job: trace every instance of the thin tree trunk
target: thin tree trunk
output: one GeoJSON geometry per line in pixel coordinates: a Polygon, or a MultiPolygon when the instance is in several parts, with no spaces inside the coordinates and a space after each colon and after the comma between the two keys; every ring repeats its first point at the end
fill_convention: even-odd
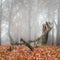
{"type": "Polygon", "coordinates": [[[0,2],[0,46],[1,44],[1,26],[2,14],[2,0],[0,2]]]}
{"type": "Polygon", "coordinates": [[[13,1],[15,0],[12,0],[11,5],[9,12],[10,12],[9,15],[9,26],[8,33],[10,40],[11,45],[13,45],[13,41],[14,43],[12,36],[11,38],[10,29],[11,23],[12,19],[11,21],[12,17],[12,13],[13,7],[13,1]]]}
{"type": "Polygon", "coordinates": [[[57,31],[57,45],[60,45],[60,5],[58,11],[59,12],[58,15],[58,20],[57,31]]]}

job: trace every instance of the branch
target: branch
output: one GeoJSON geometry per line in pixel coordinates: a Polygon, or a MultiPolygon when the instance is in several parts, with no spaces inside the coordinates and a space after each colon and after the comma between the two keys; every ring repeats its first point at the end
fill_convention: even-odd
{"type": "Polygon", "coordinates": [[[23,42],[26,46],[30,48],[30,49],[32,52],[34,48],[27,42],[22,39],[19,41],[23,41],[23,42]]]}

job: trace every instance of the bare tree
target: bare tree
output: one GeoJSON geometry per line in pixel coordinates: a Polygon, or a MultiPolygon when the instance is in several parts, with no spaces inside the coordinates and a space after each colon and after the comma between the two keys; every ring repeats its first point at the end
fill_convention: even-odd
{"type": "Polygon", "coordinates": [[[14,42],[12,37],[10,33],[11,24],[12,20],[12,15],[13,5],[13,1],[15,0],[12,0],[11,5],[9,12],[9,24],[8,33],[8,37],[9,35],[11,45],[13,45],[14,42]]]}
{"type": "Polygon", "coordinates": [[[57,30],[57,45],[60,45],[60,5],[58,11],[59,12],[58,15],[58,19],[57,30]]]}
{"type": "Polygon", "coordinates": [[[2,13],[2,0],[0,0],[0,46],[1,44],[1,25],[2,13]]]}
{"type": "Polygon", "coordinates": [[[20,42],[21,40],[24,44],[25,45],[31,49],[32,52],[35,47],[39,47],[40,45],[38,44],[46,45],[47,44],[48,36],[49,33],[53,27],[54,26],[48,25],[51,23],[47,24],[49,23],[47,21],[46,23],[43,27],[43,32],[44,32],[40,37],[35,40],[27,42],[25,40],[21,39],[20,42]],[[38,43],[36,44],[35,44],[34,48],[33,46],[31,46],[32,41],[34,43],[38,43]]]}

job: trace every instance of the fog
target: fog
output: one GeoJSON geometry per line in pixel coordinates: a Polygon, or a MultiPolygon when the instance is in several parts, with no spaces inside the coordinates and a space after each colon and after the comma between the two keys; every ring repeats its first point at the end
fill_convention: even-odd
{"type": "Polygon", "coordinates": [[[51,21],[54,25],[54,27],[49,34],[48,43],[48,45],[59,45],[60,43],[60,39],[59,41],[60,37],[59,39],[60,31],[59,33],[60,29],[60,0],[0,0],[0,42],[2,45],[9,44],[10,44],[11,38],[16,42],[16,41],[20,42],[21,37],[22,38],[27,41],[30,40],[34,40],[41,36],[42,34],[42,24],[43,24],[47,21],[51,21]]]}

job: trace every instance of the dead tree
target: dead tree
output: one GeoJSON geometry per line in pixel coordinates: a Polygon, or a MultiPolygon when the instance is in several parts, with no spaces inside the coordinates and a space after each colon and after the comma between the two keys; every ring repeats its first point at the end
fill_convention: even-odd
{"type": "Polygon", "coordinates": [[[27,42],[25,40],[21,39],[22,42],[23,40],[24,45],[28,46],[28,47],[32,50],[32,52],[35,47],[39,47],[40,45],[39,46],[40,42],[42,46],[43,45],[47,44],[48,36],[49,33],[53,27],[52,27],[50,22],[46,22],[45,26],[44,24],[43,27],[43,33],[40,37],[35,40],[27,42]],[[32,42],[36,44],[35,45],[33,48],[31,45],[32,42]]]}
{"type": "Polygon", "coordinates": [[[34,41],[29,41],[31,42],[35,42],[36,44],[37,42],[36,47],[42,45],[46,45],[48,40],[48,35],[51,30],[53,27],[51,23],[50,22],[46,22],[46,24],[43,24],[43,28],[42,31],[43,29],[43,34],[38,38],[34,41]]]}
{"type": "MultiPolygon", "coordinates": [[[[23,45],[23,44],[27,46],[29,48],[30,48],[31,51],[33,51],[33,49],[40,46],[41,45],[45,45],[46,44],[48,39],[48,35],[51,30],[53,27],[51,27],[49,22],[45,22],[47,23],[43,25],[43,34],[38,38],[37,39],[32,41],[28,41],[28,42],[24,40],[21,38],[20,42],[23,42],[21,43],[15,42],[15,44],[10,34],[10,31],[8,31],[10,39],[11,39],[11,44],[14,45],[23,45]],[[36,44],[35,45],[34,48],[31,44],[32,42],[36,44]]],[[[13,50],[11,48],[8,50],[13,50]]],[[[10,30],[10,29],[9,28],[9,30],[10,30]]]]}

